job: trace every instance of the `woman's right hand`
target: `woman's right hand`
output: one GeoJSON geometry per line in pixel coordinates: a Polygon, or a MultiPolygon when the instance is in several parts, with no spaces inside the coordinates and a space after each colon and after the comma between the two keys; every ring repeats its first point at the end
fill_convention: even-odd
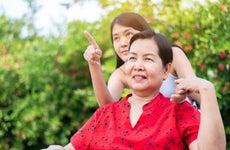
{"type": "Polygon", "coordinates": [[[49,147],[45,149],[40,149],[43,150],[65,150],[65,148],[59,145],[50,145],[49,147]]]}
{"type": "Polygon", "coordinates": [[[94,39],[90,34],[89,32],[85,31],[84,32],[85,36],[86,36],[90,43],[90,44],[87,48],[84,53],[84,57],[86,61],[88,61],[89,64],[100,64],[100,60],[102,53],[102,52],[99,47],[95,40],[94,39]]]}

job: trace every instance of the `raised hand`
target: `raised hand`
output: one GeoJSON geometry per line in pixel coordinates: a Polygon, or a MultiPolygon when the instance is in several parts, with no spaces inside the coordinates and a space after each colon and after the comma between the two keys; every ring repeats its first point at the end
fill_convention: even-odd
{"type": "Polygon", "coordinates": [[[89,64],[100,64],[100,60],[102,53],[102,52],[99,47],[95,40],[94,39],[90,34],[89,32],[85,31],[84,32],[84,33],[90,43],[90,44],[87,48],[84,53],[84,57],[86,61],[88,61],[89,64]]]}
{"type": "Polygon", "coordinates": [[[200,103],[200,94],[209,90],[214,91],[215,93],[215,91],[214,87],[212,83],[204,79],[203,79],[196,77],[189,77],[187,78],[175,80],[177,85],[175,94],[171,97],[172,100],[178,102],[178,97],[184,95],[184,96],[188,94],[195,94],[197,98],[195,99],[199,105],[200,103]]]}

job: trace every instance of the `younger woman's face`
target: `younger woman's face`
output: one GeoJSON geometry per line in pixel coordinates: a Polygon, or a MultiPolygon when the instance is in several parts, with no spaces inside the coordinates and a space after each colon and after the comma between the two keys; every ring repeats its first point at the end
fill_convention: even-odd
{"type": "Polygon", "coordinates": [[[128,49],[129,46],[129,42],[132,36],[136,33],[141,32],[139,31],[134,29],[134,28],[121,25],[117,24],[115,24],[112,30],[113,44],[115,51],[120,58],[125,62],[127,61],[128,57],[129,50],[128,49]]]}

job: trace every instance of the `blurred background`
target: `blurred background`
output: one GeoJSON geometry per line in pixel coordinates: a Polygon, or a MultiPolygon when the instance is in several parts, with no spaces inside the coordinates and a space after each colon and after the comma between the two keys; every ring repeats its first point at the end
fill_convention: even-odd
{"type": "MultiPolygon", "coordinates": [[[[142,15],[156,32],[160,32],[168,37],[172,43],[181,46],[189,59],[197,76],[207,79],[214,83],[221,112],[224,122],[226,132],[227,140],[230,141],[230,32],[230,0],[155,0],[153,1],[145,0],[45,0],[0,0],[0,150],[28,150],[44,148],[51,144],[59,144],[64,145],[68,143],[70,138],[92,114],[98,106],[93,91],[87,63],[83,58],[83,54],[89,43],[82,32],[87,29],[94,37],[103,51],[103,55],[101,60],[103,67],[103,71],[106,81],[115,67],[114,53],[110,38],[110,24],[113,18],[123,12],[131,11],[136,12],[142,15]]],[[[128,92],[124,90],[124,95],[128,92]]],[[[227,149],[230,149],[229,143],[227,149]]]]}

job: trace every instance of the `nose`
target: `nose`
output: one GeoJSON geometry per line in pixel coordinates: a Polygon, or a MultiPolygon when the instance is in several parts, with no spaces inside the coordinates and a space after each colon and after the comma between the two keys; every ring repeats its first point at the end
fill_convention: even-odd
{"type": "Polygon", "coordinates": [[[122,47],[127,46],[128,46],[129,42],[129,39],[126,37],[122,37],[120,41],[120,43],[122,47]]]}
{"type": "Polygon", "coordinates": [[[137,60],[134,64],[134,70],[137,71],[143,71],[144,69],[144,68],[143,64],[141,60],[137,60]]]}

